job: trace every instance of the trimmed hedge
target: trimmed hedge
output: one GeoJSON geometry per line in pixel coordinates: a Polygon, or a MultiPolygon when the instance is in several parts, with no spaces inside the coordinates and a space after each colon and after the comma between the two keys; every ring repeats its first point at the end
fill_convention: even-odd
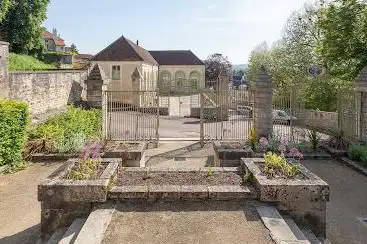
{"type": "Polygon", "coordinates": [[[24,103],[11,100],[0,100],[0,166],[7,165],[13,166],[18,163],[22,162],[22,152],[24,148],[27,138],[27,132],[29,124],[29,115],[28,106],[24,103]]]}

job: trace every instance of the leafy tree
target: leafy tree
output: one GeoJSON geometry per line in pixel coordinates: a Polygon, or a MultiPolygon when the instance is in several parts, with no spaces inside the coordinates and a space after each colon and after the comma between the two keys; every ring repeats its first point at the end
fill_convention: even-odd
{"type": "Polygon", "coordinates": [[[4,19],[7,14],[13,3],[13,0],[0,0],[0,22],[4,19]]]}
{"type": "Polygon", "coordinates": [[[41,26],[42,22],[46,19],[46,10],[50,0],[7,0],[0,2],[0,7],[7,10],[7,12],[1,12],[0,17],[0,34],[4,39],[10,43],[10,52],[29,54],[37,54],[41,52],[45,43],[42,38],[43,30],[41,26]]]}
{"type": "Polygon", "coordinates": [[[216,53],[211,55],[204,61],[206,70],[205,69],[205,74],[206,80],[214,80],[218,78],[220,74],[229,75],[231,75],[232,65],[230,61],[229,62],[228,57],[224,57],[222,54],[216,53]]]}
{"type": "Polygon", "coordinates": [[[78,54],[79,52],[75,44],[73,42],[71,45],[71,52],[74,54],[78,54]]]}
{"type": "Polygon", "coordinates": [[[367,63],[367,6],[366,1],[352,0],[335,0],[325,5],[320,11],[320,17],[317,23],[319,29],[322,37],[318,45],[318,51],[323,58],[328,62],[330,72],[345,79],[350,80],[354,79],[358,73],[367,63]]]}

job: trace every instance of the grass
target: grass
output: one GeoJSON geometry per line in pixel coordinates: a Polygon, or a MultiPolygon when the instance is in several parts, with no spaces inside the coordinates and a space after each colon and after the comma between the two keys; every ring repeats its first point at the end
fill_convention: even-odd
{"type": "Polygon", "coordinates": [[[13,53],[9,53],[9,70],[12,71],[25,71],[42,70],[53,69],[57,68],[53,65],[49,64],[47,64],[36,58],[31,56],[23,55],[13,53]]]}
{"type": "Polygon", "coordinates": [[[89,141],[99,140],[101,136],[101,111],[96,109],[86,110],[69,106],[67,114],[58,115],[32,129],[29,133],[29,137],[30,141],[27,146],[27,150],[28,154],[37,153],[75,153],[80,152],[89,141]]]}
{"type": "Polygon", "coordinates": [[[76,165],[73,169],[72,168],[68,174],[67,173],[66,179],[81,180],[90,180],[97,179],[98,175],[97,176],[97,171],[100,166],[100,162],[99,160],[87,159],[81,159],[76,165]]]}

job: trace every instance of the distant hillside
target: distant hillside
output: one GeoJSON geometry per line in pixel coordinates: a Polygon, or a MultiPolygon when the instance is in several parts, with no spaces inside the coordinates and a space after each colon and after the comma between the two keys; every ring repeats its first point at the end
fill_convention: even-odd
{"type": "Polygon", "coordinates": [[[239,69],[245,70],[249,67],[248,66],[247,64],[233,64],[232,67],[233,70],[241,70],[239,69]]]}

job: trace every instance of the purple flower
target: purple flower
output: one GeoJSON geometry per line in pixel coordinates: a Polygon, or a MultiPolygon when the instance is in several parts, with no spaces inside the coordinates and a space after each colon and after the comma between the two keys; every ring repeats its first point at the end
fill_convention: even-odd
{"type": "Polygon", "coordinates": [[[267,147],[269,144],[268,140],[266,139],[268,138],[263,137],[262,136],[259,140],[260,145],[263,147],[267,147]]]}
{"type": "Polygon", "coordinates": [[[289,155],[292,157],[300,159],[303,159],[303,154],[296,148],[291,148],[290,151],[289,155]]]}
{"type": "Polygon", "coordinates": [[[286,152],[287,148],[286,149],[286,145],[282,144],[281,143],[278,147],[278,151],[283,153],[286,152]]]}
{"type": "Polygon", "coordinates": [[[98,142],[91,142],[87,144],[80,154],[80,157],[84,159],[90,158],[95,159],[101,158],[100,157],[101,152],[102,148],[102,145],[98,142]]]}

